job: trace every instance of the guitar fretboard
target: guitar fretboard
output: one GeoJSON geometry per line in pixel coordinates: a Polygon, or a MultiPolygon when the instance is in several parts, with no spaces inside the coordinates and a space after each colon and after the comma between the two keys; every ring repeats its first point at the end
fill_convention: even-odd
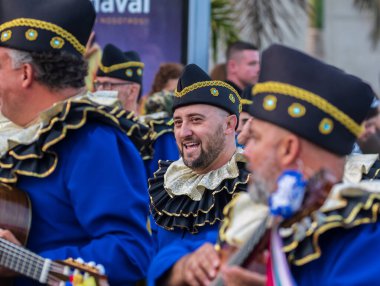
{"type": "MultiPolygon", "coordinates": [[[[260,241],[264,235],[267,229],[267,226],[269,217],[267,216],[260,224],[253,234],[232,257],[228,260],[227,265],[231,266],[238,265],[242,265],[250,255],[260,241]]],[[[224,284],[223,280],[220,274],[221,273],[219,273],[216,278],[211,284],[210,286],[223,286],[224,284]]]]}
{"type": "Polygon", "coordinates": [[[4,239],[0,238],[0,265],[13,271],[28,277],[32,279],[40,281],[42,283],[47,283],[48,275],[50,269],[53,264],[57,264],[47,259],[45,259],[26,249],[20,246],[14,244],[4,239]]]}

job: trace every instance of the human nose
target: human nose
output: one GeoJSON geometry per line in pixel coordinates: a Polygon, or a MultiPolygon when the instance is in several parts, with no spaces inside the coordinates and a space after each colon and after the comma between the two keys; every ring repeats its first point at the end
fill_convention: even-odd
{"type": "Polygon", "coordinates": [[[184,121],[181,125],[181,127],[179,129],[179,135],[181,138],[185,138],[192,135],[193,134],[191,129],[189,125],[186,123],[184,121]]]}

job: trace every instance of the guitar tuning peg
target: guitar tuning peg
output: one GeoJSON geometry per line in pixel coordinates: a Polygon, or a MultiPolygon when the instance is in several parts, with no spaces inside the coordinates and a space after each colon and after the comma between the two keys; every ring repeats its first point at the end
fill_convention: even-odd
{"type": "Polygon", "coordinates": [[[79,257],[75,259],[75,262],[82,264],[84,263],[84,260],[80,257],[79,257]]]}
{"type": "Polygon", "coordinates": [[[91,261],[86,264],[91,267],[95,267],[96,265],[97,264],[93,261],[91,261]]]}
{"type": "Polygon", "coordinates": [[[99,274],[104,275],[105,275],[105,269],[103,265],[101,264],[97,264],[96,267],[98,270],[99,274]]]}

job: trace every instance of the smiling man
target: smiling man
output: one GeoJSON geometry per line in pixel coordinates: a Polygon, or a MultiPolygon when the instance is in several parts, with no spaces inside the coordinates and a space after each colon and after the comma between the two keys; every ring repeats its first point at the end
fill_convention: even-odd
{"type": "Polygon", "coordinates": [[[235,145],[235,132],[241,107],[240,98],[235,89],[224,82],[211,80],[209,76],[197,66],[193,64],[186,67],[179,81],[174,100],[174,132],[178,148],[181,154],[181,159],[174,161],[162,161],[154,179],[150,180],[150,197],[152,214],[159,228],[157,235],[158,251],[151,265],[149,272],[149,284],[154,285],[206,285],[215,277],[220,261],[216,252],[211,244],[216,242],[219,223],[223,218],[223,208],[232,198],[235,193],[246,190],[249,175],[245,168],[245,160],[235,145]]]}

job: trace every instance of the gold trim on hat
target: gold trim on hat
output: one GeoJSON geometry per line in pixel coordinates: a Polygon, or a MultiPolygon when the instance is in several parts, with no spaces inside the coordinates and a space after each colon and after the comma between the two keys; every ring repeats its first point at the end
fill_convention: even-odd
{"type": "Polygon", "coordinates": [[[26,27],[37,28],[50,31],[58,35],[70,43],[79,53],[83,55],[86,49],[84,45],[81,44],[75,36],[66,30],[59,26],[55,24],[48,22],[40,20],[28,18],[19,18],[8,22],[6,22],[0,25],[0,31],[11,28],[24,26],[26,27]]]}
{"type": "Polygon", "coordinates": [[[350,117],[338,108],[320,96],[316,94],[301,88],[288,84],[278,82],[270,81],[271,82],[258,83],[254,86],[254,90],[253,94],[254,96],[260,93],[275,93],[290,96],[307,102],[329,115],[344,126],[353,134],[357,137],[362,133],[363,127],[358,124],[350,117]]]}
{"type": "Polygon", "coordinates": [[[224,87],[228,89],[234,93],[237,97],[239,101],[239,103],[241,102],[241,98],[238,93],[232,86],[225,82],[216,80],[214,81],[205,81],[197,82],[191,85],[186,87],[178,93],[177,89],[175,90],[174,95],[177,97],[182,97],[188,93],[197,89],[205,87],[213,87],[217,86],[224,87]]]}
{"type": "Polygon", "coordinates": [[[242,98],[241,100],[241,104],[245,105],[249,105],[254,103],[252,102],[254,101],[246,99],[242,98]]]}
{"type": "Polygon", "coordinates": [[[109,73],[115,71],[115,70],[124,69],[130,67],[137,67],[144,68],[144,63],[135,61],[129,61],[131,62],[126,62],[117,64],[110,66],[109,67],[105,66],[101,63],[99,65],[100,70],[105,73],[109,73]]]}

